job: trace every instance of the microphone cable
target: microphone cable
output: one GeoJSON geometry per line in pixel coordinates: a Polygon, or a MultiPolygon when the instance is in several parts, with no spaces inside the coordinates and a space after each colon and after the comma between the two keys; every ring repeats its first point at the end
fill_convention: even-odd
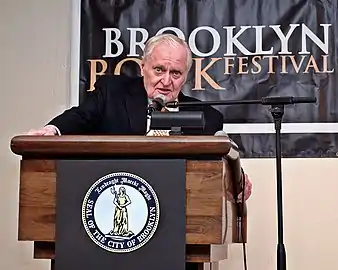
{"type": "MultiPolygon", "coordinates": [[[[246,249],[246,245],[245,241],[242,241],[243,259],[244,269],[247,270],[247,260],[246,249]]],[[[245,179],[244,179],[243,184],[242,190],[243,188],[242,195],[242,213],[244,213],[244,203],[245,195],[244,197],[245,185],[245,179]]],[[[244,238],[244,226],[241,226],[241,236],[243,240],[244,238]]],[[[245,177],[243,169],[242,168],[242,173],[243,177],[246,178],[245,177]]],[[[243,220],[242,221],[243,223],[243,220]]]]}
{"type": "MultiPolygon", "coordinates": [[[[237,210],[237,212],[241,214],[241,224],[240,233],[239,231],[242,240],[242,244],[243,260],[244,270],[247,270],[247,261],[246,244],[244,240],[245,233],[244,230],[243,221],[244,223],[244,216],[245,204],[244,200],[245,198],[244,194],[245,188],[245,176],[243,168],[241,168],[242,178],[242,189],[241,200],[242,202],[241,207],[241,211],[240,208],[240,204],[239,204],[237,196],[235,198],[235,203],[237,210]]],[[[236,191],[235,192],[238,194],[236,191]]]]}

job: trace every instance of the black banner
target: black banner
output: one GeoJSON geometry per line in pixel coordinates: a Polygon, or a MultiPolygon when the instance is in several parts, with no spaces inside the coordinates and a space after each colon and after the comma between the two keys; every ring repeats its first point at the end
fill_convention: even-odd
{"type": "MultiPolygon", "coordinates": [[[[338,78],[335,71],[337,63],[337,1],[275,0],[268,1],[250,0],[237,1],[227,0],[182,1],[178,0],[118,1],[82,0],[81,7],[80,74],[79,102],[82,102],[88,92],[94,90],[93,86],[98,76],[105,74],[127,74],[131,76],[139,76],[140,70],[138,65],[144,44],[151,36],[164,32],[174,33],[187,41],[193,53],[194,62],[183,92],[188,95],[203,100],[246,100],[259,99],[265,96],[293,96],[314,97],[318,100],[316,104],[299,104],[285,107],[284,123],[299,123],[298,129],[302,132],[302,125],[309,123],[314,126],[323,123],[335,123],[338,119],[338,105],[336,83],[338,78]]],[[[337,142],[336,135],[312,132],[295,134],[291,133],[283,136],[283,157],[327,157],[336,156],[337,142]]],[[[232,105],[215,107],[225,116],[224,131],[230,124],[239,124],[243,125],[273,122],[269,106],[257,105],[232,105]]],[[[244,157],[270,157],[274,152],[274,134],[262,134],[266,131],[255,130],[255,125],[250,129],[256,134],[248,139],[251,133],[232,132],[234,138],[239,145],[244,157]]]]}

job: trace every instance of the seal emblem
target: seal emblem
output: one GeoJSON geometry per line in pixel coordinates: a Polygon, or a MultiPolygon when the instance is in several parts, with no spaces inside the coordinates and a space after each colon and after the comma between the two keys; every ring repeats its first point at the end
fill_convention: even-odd
{"type": "Polygon", "coordinates": [[[93,242],[105,250],[115,253],[124,253],[134,251],[142,247],[153,237],[158,225],[160,212],[158,199],[156,193],[146,180],[136,175],[124,172],[118,172],[106,175],[97,180],[88,190],[83,200],[82,207],[82,222],[86,232],[93,242]]]}

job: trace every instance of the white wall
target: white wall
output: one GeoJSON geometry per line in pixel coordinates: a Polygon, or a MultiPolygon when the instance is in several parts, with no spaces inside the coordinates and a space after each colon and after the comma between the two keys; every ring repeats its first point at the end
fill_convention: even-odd
{"type": "MultiPolygon", "coordinates": [[[[336,244],[338,240],[338,232],[337,228],[338,214],[335,210],[337,202],[338,178],[338,159],[287,159],[282,162],[283,169],[284,215],[284,243],[286,248],[288,265],[287,269],[317,270],[322,269],[338,269],[337,253],[336,244]]],[[[275,160],[243,160],[243,166],[251,176],[254,183],[253,194],[248,203],[248,242],[247,246],[248,270],[267,270],[276,269],[277,218],[275,160]]],[[[231,246],[229,260],[222,262],[223,270],[236,270],[243,269],[242,256],[242,247],[238,244],[231,246]]]]}
{"type": "MultiPolygon", "coordinates": [[[[1,126],[0,141],[0,244],[0,269],[40,270],[49,268],[49,261],[32,260],[32,244],[17,241],[17,228],[19,168],[19,157],[12,154],[9,148],[10,138],[33,127],[39,127],[53,116],[65,109],[69,101],[70,70],[71,0],[32,0],[28,1],[8,0],[0,0],[0,83],[2,95],[0,101],[0,122],[1,126]]],[[[338,232],[335,225],[338,221],[338,212],[334,210],[336,194],[338,187],[338,159],[316,159],[294,160],[290,159],[283,162],[284,194],[285,242],[289,269],[305,269],[309,270],[326,269],[338,269],[338,262],[335,257],[335,244],[338,239],[338,232]]],[[[249,216],[248,241],[248,265],[250,270],[267,270],[276,269],[276,195],[275,164],[274,160],[256,159],[254,160],[243,160],[244,167],[254,182],[253,194],[248,203],[249,216]]],[[[223,269],[232,270],[243,269],[241,245],[233,245],[230,250],[230,258],[222,263],[223,269]]]]}
{"type": "Polygon", "coordinates": [[[32,127],[38,127],[42,125],[51,117],[65,108],[68,101],[69,85],[70,29],[70,10],[71,0],[31,0],[27,1],[11,0],[0,0],[0,85],[1,89],[0,110],[0,124],[1,128],[0,137],[0,194],[0,269],[40,270],[49,268],[49,262],[32,260],[32,244],[17,241],[18,186],[19,180],[19,157],[12,154],[9,147],[11,137],[26,131],[32,127]]]}

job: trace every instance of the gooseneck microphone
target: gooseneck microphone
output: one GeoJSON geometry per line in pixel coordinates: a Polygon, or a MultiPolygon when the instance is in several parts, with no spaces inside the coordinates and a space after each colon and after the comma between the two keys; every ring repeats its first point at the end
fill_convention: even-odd
{"type": "Polygon", "coordinates": [[[219,136],[228,137],[231,143],[231,147],[228,153],[224,157],[227,161],[229,165],[231,173],[229,187],[231,192],[234,199],[234,204],[232,209],[233,213],[232,226],[232,238],[233,243],[242,243],[243,247],[244,261],[244,270],[247,270],[246,246],[247,238],[245,232],[247,229],[247,208],[244,202],[245,183],[244,176],[244,172],[241,166],[238,145],[222,130],[215,132],[214,136],[219,136]],[[241,202],[238,201],[238,197],[241,192],[241,202]]]}

